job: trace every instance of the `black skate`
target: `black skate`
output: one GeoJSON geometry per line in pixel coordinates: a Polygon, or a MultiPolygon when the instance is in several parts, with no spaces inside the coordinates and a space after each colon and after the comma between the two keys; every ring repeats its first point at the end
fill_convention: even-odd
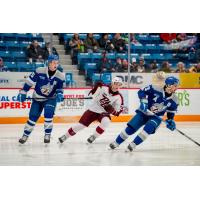
{"type": "Polygon", "coordinates": [[[27,135],[23,135],[19,140],[19,143],[23,144],[27,141],[28,137],[27,135]]]}
{"type": "Polygon", "coordinates": [[[118,147],[120,145],[118,143],[114,142],[109,145],[111,149],[114,149],[118,147]]]}
{"type": "Polygon", "coordinates": [[[50,143],[50,135],[48,134],[44,136],[44,143],[50,143]]]}
{"type": "Polygon", "coordinates": [[[127,147],[130,152],[132,152],[135,148],[136,147],[135,143],[130,143],[127,147]]]}
{"type": "Polygon", "coordinates": [[[60,143],[62,143],[67,139],[66,135],[64,135],[59,138],[58,139],[60,143]]]}
{"type": "Polygon", "coordinates": [[[96,138],[94,135],[92,135],[87,139],[88,143],[93,143],[96,138]]]}

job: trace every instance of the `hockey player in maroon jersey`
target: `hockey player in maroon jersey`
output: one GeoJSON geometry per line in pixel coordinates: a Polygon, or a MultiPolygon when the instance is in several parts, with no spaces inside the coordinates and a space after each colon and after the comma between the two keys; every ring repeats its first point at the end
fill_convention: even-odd
{"type": "Polygon", "coordinates": [[[112,83],[108,86],[101,83],[97,83],[93,89],[88,93],[93,95],[93,98],[91,104],[88,109],[83,114],[78,123],[69,128],[67,132],[62,136],[58,138],[60,143],[62,143],[70,137],[73,136],[79,131],[87,127],[93,122],[97,120],[97,121],[101,123],[97,126],[95,132],[86,140],[90,143],[94,142],[94,140],[102,134],[103,134],[106,129],[109,125],[111,121],[111,119],[110,115],[119,116],[120,114],[123,110],[123,98],[121,94],[120,94],[118,90],[122,87],[123,83],[121,79],[122,78],[116,77],[112,80],[112,83]]]}

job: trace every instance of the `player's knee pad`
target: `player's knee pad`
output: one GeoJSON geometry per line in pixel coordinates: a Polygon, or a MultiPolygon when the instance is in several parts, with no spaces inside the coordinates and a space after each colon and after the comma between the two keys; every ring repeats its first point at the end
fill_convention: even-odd
{"type": "Polygon", "coordinates": [[[133,135],[131,134],[135,133],[136,130],[132,127],[128,125],[125,130],[125,132],[129,135],[133,135]]]}
{"type": "Polygon", "coordinates": [[[29,118],[30,123],[32,120],[32,122],[36,122],[40,116],[40,115],[35,114],[31,114],[30,113],[29,118]]]}
{"type": "Polygon", "coordinates": [[[145,125],[144,130],[145,131],[149,134],[154,134],[156,129],[159,125],[156,121],[152,120],[151,120],[145,125]]]}
{"type": "Polygon", "coordinates": [[[54,116],[55,106],[53,105],[47,105],[44,110],[44,117],[47,118],[52,118],[54,116]]]}
{"type": "Polygon", "coordinates": [[[110,119],[108,117],[104,117],[104,119],[103,117],[99,126],[101,128],[105,130],[110,124],[110,119]]]}

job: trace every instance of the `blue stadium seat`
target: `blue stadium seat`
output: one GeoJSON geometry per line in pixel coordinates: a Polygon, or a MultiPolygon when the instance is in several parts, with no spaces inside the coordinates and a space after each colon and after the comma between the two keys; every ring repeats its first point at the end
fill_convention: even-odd
{"type": "Polygon", "coordinates": [[[103,56],[102,57],[102,53],[91,53],[91,56],[92,62],[97,62],[97,63],[101,60],[103,56]]]}
{"type": "Polygon", "coordinates": [[[25,42],[31,41],[32,37],[33,36],[29,33],[23,33],[25,34],[21,33],[18,33],[20,34],[16,34],[17,41],[21,42],[24,41],[24,42],[27,41],[25,42]]]}
{"type": "Polygon", "coordinates": [[[28,62],[17,62],[18,71],[25,72],[31,72],[35,70],[35,65],[28,62]]]}
{"type": "Polygon", "coordinates": [[[127,59],[128,57],[129,56],[125,53],[116,53],[116,58],[127,59]]]}
{"type": "Polygon", "coordinates": [[[18,71],[18,68],[15,62],[4,62],[4,65],[7,66],[9,71],[18,71]]]}
{"type": "Polygon", "coordinates": [[[131,44],[131,53],[145,53],[145,47],[141,44],[131,44]]]}
{"type": "Polygon", "coordinates": [[[139,54],[133,54],[133,52],[130,56],[130,59],[135,58],[136,58],[137,61],[139,58],[139,54]]]}
{"type": "Polygon", "coordinates": [[[79,33],[79,37],[81,40],[85,40],[87,36],[87,34],[85,33],[79,33]]]}
{"type": "Polygon", "coordinates": [[[93,73],[92,78],[92,84],[95,85],[95,83],[101,80],[101,75],[98,73],[93,73]]]}
{"type": "Polygon", "coordinates": [[[2,40],[5,41],[16,41],[16,34],[14,33],[2,33],[1,36],[2,36],[2,40]]]}
{"type": "Polygon", "coordinates": [[[88,63],[92,61],[91,56],[91,54],[89,53],[79,53],[78,56],[78,67],[82,72],[84,69],[85,62],[86,63],[88,63]]]}
{"type": "Polygon", "coordinates": [[[114,53],[106,53],[106,58],[112,61],[113,63],[116,59],[116,54],[114,53]]]}
{"type": "Polygon", "coordinates": [[[31,43],[32,42],[26,42],[28,41],[25,42],[24,40],[23,42],[19,42],[19,46],[21,51],[25,51],[27,48],[31,43]]]}
{"type": "Polygon", "coordinates": [[[0,51],[6,51],[7,50],[6,43],[4,41],[0,41],[0,51]]]}
{"type": "Polygon", "coordinates": [[[9,51],[0,51],[0,57],[2,57],[5,62],[8,61],[9,62],[13,61],[13,58],[12,60],[11,55],[9,51]]]}
{"type": "Polygon", "coordinates": [[[145,44],[151,43],[151,41],[148,35],[144,34],[146,35],[143,34],[141,34],[137,36],[137,40],[138,39],[140,43],[145,44]]]}
{"type": "Polygon", "coordinates": [[[165,54],[152,54],[151,57],[153,60],[162,61],[166,60],[165,56],[163,55],[165,54]]]}
{"type": "Polygon", "coordinates": [[[35,68],[42,67],[46,66],[45,65],[44,63],[39,62],[35,62],[35,68]]]}
{"type": "Polygon", "coordinates": [[[72,36],[73,38],[74,33],[68,33],[64,34],[63,38],[64,36],[64,41],[69,42],[70,39],[71,41],[72,36]]]}
{"type": "Polygon", "coordinates": [[[159,47],[154,44],[147,44],[145,45],[146,53],[160,53],[160,51],[159,47]]]}
{"type": "Polygon", "coordinates": [[[26,55],[24,51],[15,51],[11,52],[11,54],[13,58],[13,60],[18,61],[16,62],[21,61],[26,61],[27,60],[26,55]]]}
{"type": "Polygon", "coordinates": [[[143,54],[140,56],[144,58],[144,60],[151,60],[152,59],[151,54],[143,54]]]}
{"type": "Polygon", "coordinates": [[[101,77],[102,82],[105,84],[110,84],[111,82],[111,73],[103,73],[101,77]]]}
{"type": "Polygon", "coordinates": [[[152,43],[157,44],[162,43],[161,38],[160,40],[160,35],[150,35],[149,38],[152,42],[152,43]]]}
{"type": "Polygon", "coordinates": [[[101,37],[101,35],[99,34],[93,34],[93,37],[97,40],[99,40],[101,37]]]}
{"type": "Polygon", "coordinates": [[[91,79],[92,81],[92,77],[93,73],[98,72],[97,64],[95,63],[87,63],[84,65],[85,75],[87,79],[91,79]]]}
{"type": "Polygon", "coordinates": [[[20,49],[19,45],[17,41],[8,41],[4,44],[6,45],[6,50],[9,51],[20,51],[20,49]]]}

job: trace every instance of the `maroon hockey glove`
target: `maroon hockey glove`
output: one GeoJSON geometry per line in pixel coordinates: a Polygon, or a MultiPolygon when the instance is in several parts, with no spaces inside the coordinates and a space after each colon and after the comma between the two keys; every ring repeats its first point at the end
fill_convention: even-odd
{"type": "Polygon", "coordinates": [[[92,94],[93,95],[95,93],[98,88],[98,87],[102,87],[103,85],[103,83],[101,82],[97,82],[93,88],[89,93],[88,95],[92,94]]]}
{"type": "Polygon", "coordinates": [[[112,105],[110,104],[104,106],[105,111],[113,115],[117,116],[120,114],[117,112],[116,111],[112,105]]]}

